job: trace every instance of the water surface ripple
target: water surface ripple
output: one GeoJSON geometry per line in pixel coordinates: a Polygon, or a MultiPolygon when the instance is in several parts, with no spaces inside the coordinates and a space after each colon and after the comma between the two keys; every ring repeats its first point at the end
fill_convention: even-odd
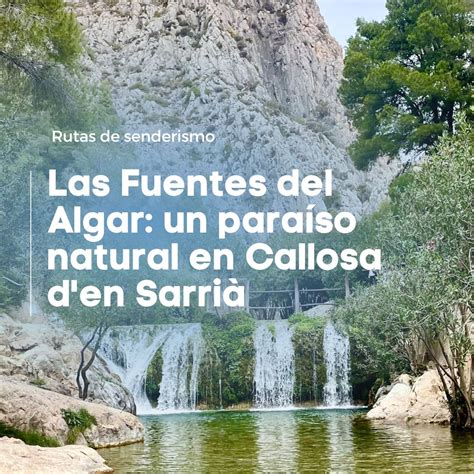
{"type": "Polygon", "coordinates": [[[141,417],[147,429],[145,443],[99,451],[116,473],[153,472],[191,472],[195,473],[222,472],[232,473],[259,472],[474,472],[474,435],[452,433],[449,428],[436,426],[387,426],[366,420],[361,410],[293,410],[295,411],[207,412],[141,417]]]}

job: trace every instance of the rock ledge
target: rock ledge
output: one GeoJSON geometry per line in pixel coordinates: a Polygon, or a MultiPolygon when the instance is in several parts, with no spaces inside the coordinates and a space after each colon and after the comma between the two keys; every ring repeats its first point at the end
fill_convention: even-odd
{"type": "Polygon", "coordinates": [[[56,448],[46,448],[35,446],[28,446],[20,440],[4,437],[0,439],[0,472],[8,473],[27,474],[38,474],[47,472],[50,474],[62,474],[67,473],[71,474],[88,473],[107,473],[114,471],[106,465],[104,459],[95,451],[91,448],[82,446],[67,446],[56,448]]]}
{"type": "Polygon", "coordinates": [[[20,382],[0,377],[0,421],[6,425],[25,431],[29,430],[38,432],[46,436],[57,439],[61,445],[65,445],[69,429],[62,415],[62,410],[77,410],[84,408],[97,419],[97,423],[78,437],[76,444],[87,445],[94,448],[111,447],[143,441],[144,428],[137,417],[127,412],[122,411],[99,404],[79,400],[20,382]]]}

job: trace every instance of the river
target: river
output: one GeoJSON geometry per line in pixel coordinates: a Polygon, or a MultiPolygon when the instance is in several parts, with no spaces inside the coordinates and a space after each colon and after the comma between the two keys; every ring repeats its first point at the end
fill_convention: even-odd
{"type": "Polygon", "coordinates": [[[284,411],[255,411],[235,412],[231,411],[199,412],[141,417],[146,429],[145,443],[100,450],[100,453],[117,473],[160,472],[306,472],[351,472],[359,471],[435,472],[474,472],[474,438],[473,434],[453,433],[448,427],[432,426],[388,426],[364,419],[365,410],[346,409],[340,410],[303,409],[284,411]]]}

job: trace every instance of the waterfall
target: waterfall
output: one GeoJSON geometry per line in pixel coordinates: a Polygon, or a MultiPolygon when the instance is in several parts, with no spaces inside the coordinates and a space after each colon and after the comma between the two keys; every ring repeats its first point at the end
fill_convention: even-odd
{"type": "Polygon", "coordinates": [[[142,413],[150,412],[152,407],[145,393],[145,386],[147,369],[156,352],[162,345],[169,334],[171,327],[147,326],[126,326],[122,327],[114,327],[109,329],[103,339],[99,353],[107,362],[111,371],[120,375],[123,384],[127,387],[134,397],[137,408],[137,412],[142,413]]]}
{"type": "Polygon", "coordinates": [[[157,411],[186,410],[195,409],[198,385],[198,375],[202,352],[202,341],[201,328],[199,324],[178,324],[174,325],[155,325],[111,327],[105,336],[99,354],[104,358],[112,371],[120,376],[124,385],[130,390],[134,397],[138,414],[155,412],[145,392],[146,376],[148,367],[157,351],[161,349],[163,362],[160,389],[160,394],[157,404],[157,411]]]}
{"type": "Polygon", "coordinates": [[[201,326],[198,324],[190,324],[180,330],[173,331],[164,344],[162,350],[163,361],[162,378],[160,385],[160,393],[157,408],[161,411],[195,409],[197,400],[198,378],[199,367],[202,355],[202,341],[201,326]]]}
{"type": "Polygon", "coordinates": [[[351,388],[349,382],[349,340],[347,336],[338,332],[331,321],[328,321],[324,330],[323,346],[327,380],[323,390],[324,394],[324,405],[330,407],[343,406],[347,406],[351,404],[351,388]]]}
{"type": "Polygon", "coordinates": [[[294,348],[293,350],[292,336],[293,332],[287,321],[279,321],[265,322],[258,323],[254,338],[254,343],[256,354],[256,361],[254,377],[255,395],[255,407],[260,408],[282,408],[292,406],[293,400],[293,387],[295,379],[294,348]]]}

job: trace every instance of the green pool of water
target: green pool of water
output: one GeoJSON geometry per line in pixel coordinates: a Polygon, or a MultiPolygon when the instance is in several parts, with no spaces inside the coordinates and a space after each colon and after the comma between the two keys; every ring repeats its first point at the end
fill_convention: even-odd
{"type": "Polygon", "coordinates": [[[104,449],[99,452],[117,473],[152,472],[324,472],[428,472],[474,472],[474,435],[452,433],[448,427],[430,426],[407,427],[403,426],[388,426],[366,420],[361,410],[297,410],[291,411],[237,412],[208,412],[142,417],[146,430],[145,443],[116,448],[104,449]]]}

